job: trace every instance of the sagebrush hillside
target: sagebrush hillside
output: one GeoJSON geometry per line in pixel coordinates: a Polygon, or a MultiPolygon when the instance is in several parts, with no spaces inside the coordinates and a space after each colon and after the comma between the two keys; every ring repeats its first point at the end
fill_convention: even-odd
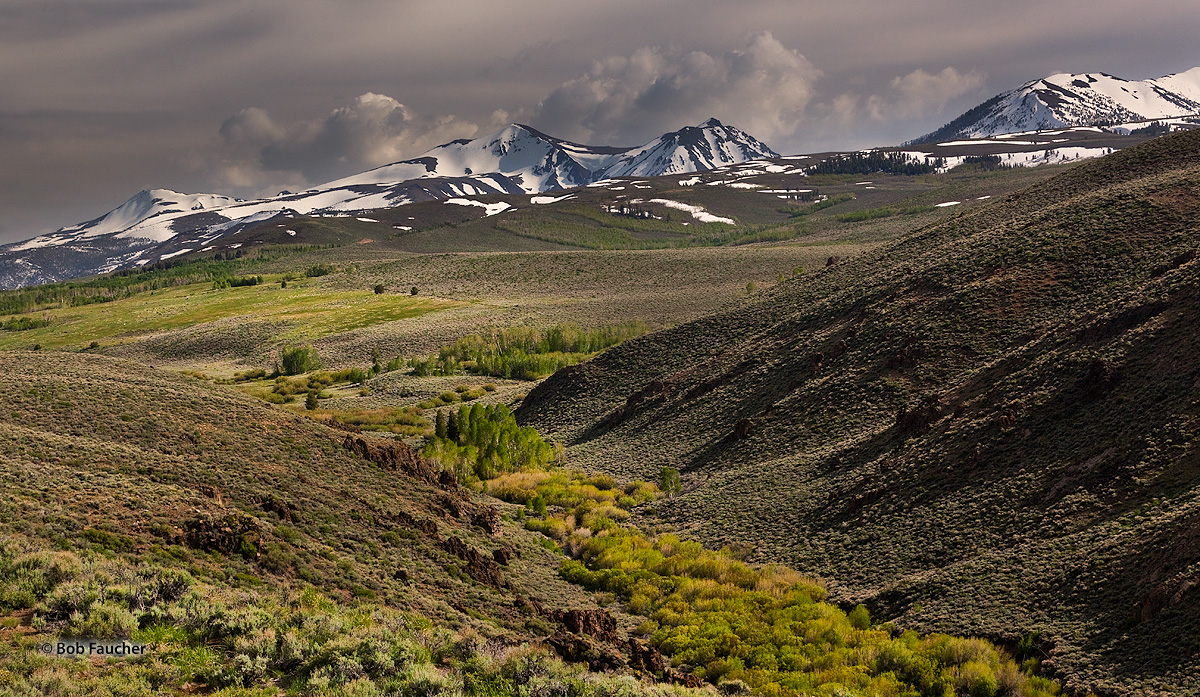
{"type": "Polygon", "coordinates": [[[537,536],[501,519],[499,512],[466,489],[414,475],[396,463],[389,469],[344,446],[348,434],[201,381],[99,356],[42,352],[6,352],[6,394],[0,420],[0,474],[5,495],[0,505],[4,536],[67,550],[94,543],[113,552],[189,570],[195,576],[235,586],[313,584],[342,597],[377,598],[393,606],[410,608],[455,628],[477,625],[488,634],[519,636],[532,616],[514,609],[513,600],[523,596],[550,607],[586,603],[584,596],[556,578],[557,556],[540,547],[537,536]],[[486,555],[494,577],[475,578],[470,564],[444,548],[454,536],[486,555]],[[512,555],[513,570],[501,569],[490,561],[498,548],[512,555]]]}
{"type": "Polygon", "coordinates": [[[888,245],[772,289],[734,309],[625,343],[584,364],[560,372],[533,391],[517,416],[565,443],[576,464],[630,476],[650,476],[664,465],[682,469],[684,492],[657,510],[710,545],[749,545],[758,559],[775,559],[829,579],[835,597],[866,602],[875,614],[908,625],[1013,641],[1034,634],[1050,668],[1074,690],[1118,694],[1200,694],[1200,593],[1200,446],[1200,359],[1196,331],[1200,317],[1200,132],[1169,136],[1069,170],[1039,185],[931,225],[888,245]]]}
{"type": "MultiPolygon", "coordinates": [[[[231,391],[124,361],[80,354],[4,352],[6,387],[0,431],[0,692],[7,695],[150,695],[157,694],[278,695],[478,694],[511,694],[568,689],[574,694],[602,697],[635,692],[683,697],[693,692],[648,678],[588,671],[587,663],[567,664],[538,638],[585,645],[596,621],[608,622],[606,638],[615,643],[622,625],[558,573],[562,555],[553,543],[508,518],[517,508],[475,493],[400,444],[332,429],[231,391]],[[145,659],[102,662],[41,655],[56,637],[133,641],[148,645],[145,659]]],[[[606,658],[621,660],[610,645],[606,658]]]]}
{"type": "Polygon", "coordinates": [[[995,694],[1049,697],[1061,693],[1024,649],[1015,657],[982,640],[916,633],[874,623],[862,605],[847,613],[826,601],[822,583],[777,565],[754,567],[671,534],[650,538],[627,524],[632,507],[656,501],[661,491],[652,483],[585,475],[556,467],[557,449],[514,421],[505,405],[463,405],[448,422],[442,417],[422,456],[394,441],[339,431],[197,380],[93,355],[4,352],[12,369],[0,432],[0,478],[7,496],[0,504],[0,693],[8,695],[140,695],[205,693],[226,697],[279,695],[576,695],[580,697],[675,695],[760,694],[995,694]],[[63,639],[131,640],[146,645],[146,656],[108,662],[47,655],[63,639]]]}

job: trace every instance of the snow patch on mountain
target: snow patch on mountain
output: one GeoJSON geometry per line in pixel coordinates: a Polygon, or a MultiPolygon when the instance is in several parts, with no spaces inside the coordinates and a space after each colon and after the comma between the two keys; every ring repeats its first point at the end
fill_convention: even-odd
{"type": "MultiPolygon", "coordinates": [[[[737,222],[730,218],[718,216],[710,213],[702,207],[688,204],[668,199],[654,198],[648,202],[658,204],[662,206],[687,212],[695,219],[701,222],[712,223],[723,223],[731,225],[735,225],[737,222]]],[[[636,199],[630,203],[638,203],[636,199]]]]}
{"type": "MultiPolygon", "coordinates": [[[[1072,146],[1002,153],[996,153],[1000,165],[1010,167],[1033,167],[1052,164],[1060,164],[1101,157],[1112,152],[1110,147],[1092,147],[1072,146]]],[[[916,159],[941,159],[943,164],[938,171],[945,172],[964,163],[967,156],[937,154],[919,151],[902,151],[903,154],[916,159]]],[[[872,182],[862,182],[862,184],[869,184],[872,182]]]]}
{"type": "Polygon", "coordinates": [[[506,202],[488,203],[468,199],[458,198],[453,198],[445,201],[446,204],[455,204],[465,206],[473,206],[485,208],[485,215],[490,216],[498,214],[513,207],[506,202]]]}
{"type": "Polygon", "coordinates": [[[567,194],[560,196],[532,196],[530,199],[530,204],[541,205],[551,204],[570,199],[575,198],[575,194],[567,194]]]}

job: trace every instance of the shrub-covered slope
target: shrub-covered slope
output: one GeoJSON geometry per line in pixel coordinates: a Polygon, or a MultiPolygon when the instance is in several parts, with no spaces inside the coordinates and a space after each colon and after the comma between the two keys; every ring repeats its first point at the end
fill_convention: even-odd
{"type": "Polygon", "coordinates": [[[5,352],[5,392],[0,424],[0,539],[33,548],[105,551],[130,560],[187,569],[199,579],[227,587],[316,586],[335,597],[369,599],[418,612],[453,627],[474,626],[486,634],[516,638],[544,628],[524,607],[531,601],[549,607],[586,605],[584,594],[556,577],[560,556],[541,547],[538,536],[508,522],[484,500],[395,446],[334,430],[238,394],[191,379],[100,356],[43,352],[5,352]]]}
{"type": "Polygon", "coordinates": [[[3,352],[5,386],[0,423],[0,691],[6,695],[134,695],[208,693],[223,695],[542,694],[551,689],[591,697],[639,693],[684,697],[693,691],[642,677],[588,671],[588,664],[565,664],[537,639],[592,648],[593,623],[607,623],[603,658],[623,667],[623,633],[616,620],[558,574],[562,555],[543,537],[507,520],[488,498],[474,493],[400,444],[341,432],[206,383],[106,357],[46,352],[3,352]],[[148,645],[144,658],[103,662],[43,655],[61,637],[140,642],[148,645]]]}
{"type": "Polygon", "coordinates": [[[505,405],[462,407],[448,424],[440,418],[428,461],[393,441],[349,435],[206,384],[101,356],[6,352],[9,369],[0,442],[0,695],[100,695],[213,694],[223,697],[269,695],[574,695],[586,697],[714,695],[713,681],[724,694],[744,694],[748,682],[766,694],[949,694],[953,690],[1032,697],[1058,694],[1058,687],[986,642],[873,627],[864,606],[847,613],[825,603],[822,585],[782,567],[755,568],[670,534],[651,539],[623,524],[631,507],[657,499],[655,485],[545,468],[556,454],[532,429],[517,427],[505,405]],[[56,638],[144,642],[147,654],[127,660],[80,660],[51,655],[56,638]],[[598,608],[569,580],[601,593],[595,600],[645,616],[640,619],[598,608]],[[472,493],[458,481],[480,482],[509,504],[472,493]],[[550,535],[579,560],[564,561],[554,544],[531,531],[550,535]],[[511,524],[493,505],[525,519],[524,530],[511,524]],[[433,463],[457,467],[459,478],[433,463]]]}
{"type": "Polygon", "coordinates": [[[778,560],[830,579],[835,597],[866,602],[874,614],[909,626],[1012,640],[1034,633],[1048,663],[1072,688],[1107,693],[1200,693],[1200,409],[1200,131],[1165,137],[1078,167],[1000,201],[925,228],[887,246],[776,287],[735,309],[617,346],[591,362],[562,371],[531,392],[518,418],[567,443],[575,464],[646,477],[668,464],[684,471],[684,493],[658,510],[707,542],[755,545],[757,558],[778,560]]]}

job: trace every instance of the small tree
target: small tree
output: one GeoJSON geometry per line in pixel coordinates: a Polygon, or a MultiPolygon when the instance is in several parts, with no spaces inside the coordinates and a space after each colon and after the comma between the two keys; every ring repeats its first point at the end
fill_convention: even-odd
{"type": "Polygon", "coordinates": [[[448,421],[447,412],[444,410],[438,410],[436,420],[435,437],[443,440],[448,439],[448,421]]]}
{"type": "Polygon", "coordinates": [[[382,294],[385,292],[385,288],[384,284],[380,283],[374,286],[374,294],[382,294]]]}
{"type": "Polygon", "coordinates": [[[317,395],[315,391],[309,391],[306,396],[305,405],[306,409],[311,411],[316,409],[318,405],[318,400],[317,395]]]}
{"type": "Polygon", "coordinates": [[[281,351],[279,372],[286,375],[296,375],[321,368],[321,363],[316,349],[310,346],[296,346],[285,348],[281,351]]]}
{"type": "Polygon", "coordinates": [[[868,609],[863,605],[859,603],[847,616],[850,623],[854,628],[861,630],[866,630],[870,628],[871,622],[868,609]]]}
{"type": "Polygon", "coordinates": [[[752,280],[746,284],[745,290],[746,289],[747,294],[752,294],[757,290],[757,286],[752,280]]]}
{"type": "Polygon", "coordinates": [[[419,293],[418,289],[416,286],[412,286],[410,291],[410,295],[415,296],[419,293]]]}
{"type": "Polygon", "coordinates": [[[667,467],[663,467],[660,472],[660,488],[663,493],[670,495],[678,494],[681,490],[681,481],[679,472],[675,468],[667,467]]]}

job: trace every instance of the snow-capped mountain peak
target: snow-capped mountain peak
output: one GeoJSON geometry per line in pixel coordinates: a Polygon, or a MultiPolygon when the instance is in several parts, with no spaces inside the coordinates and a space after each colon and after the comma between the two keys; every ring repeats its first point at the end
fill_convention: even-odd
{"type": "Polygon", "coordinates": [[[8,251],[20,251],[62,245],[100,237],[113,236],[125,239],[162,242],[174,236],[178,230],[173,230],[170,221],[205,211],[223,208],[237,203],[238,199],[214,194],[185,194],[166,189],[154,189],[141,191],[116,208],[97,218],[9,246],[8,251]]]}
{"type": "Polygon", "coordinates": [[[662,136],[656,141],[631,150],[603,173],[607,177],[640,177],[703,171],[765,157],[778,157],[778,154],[752,136],[730,126],[726,126],[714,117],[697,126],[685,128],[662,136]]]}
{"type": "Polygon", "coordinates": [[[1184,72],[1152,80],[1132,81],[1104,73],[1056,74],[1029,82],[1016,89],[996,96],[962,115],[939,130],[917,139],[913,143],[934,142],[1076,126],[1110,125],[1200,114],[1200,67],[1184,72]]]}
{"type": "Polygon", "coordinates": [[[432,149],[419,157],[383,166],[367,172],[327,183],[319,188],[324,189],[370,184],[392,183],[422,178],[441,177],[468,177],[491,173],[501,173],[513,180],[519,188],[528,193],[558,189],[586,183],[589,172],[570,157],[557,141],[527,126],[513,124],[492,135],[480,138],[455,140],[432,149]]]}
{"type": "Polygon", "coordinates": [[[771,149],[753,137],[712,118],[697,126],[689,126],[638,147],[628,148],[584,145],[555,138],[525,124],[512,124],[489,136],[468,140],[458,140],[433,148],[420,157],[395,163],[322,185],[324,189],[437,177],[468,177],[490,172],[502,173],[525,193],[539,193],[588,184],[603,178],[625,176],[652,176],[699,171],[758,158],[776,156],[771,149]]]}
{"type": "MultiPolygon", "coordinates": [[[[100,218],[72,228],[64,228],[62,232],[84,231],[83,238],[119,233],[129,237],[138,237],[136,233],[143,223],[159,216],[175,214],[187,214],[227,206],[238,202],[234,198],[212,194],[185,194],[165,189],[154,189],[141,191],[123,204],[100,218]]],[[[160,231],[143,236],[150,239],[158,239],[163,236],[160,231]]]]}

